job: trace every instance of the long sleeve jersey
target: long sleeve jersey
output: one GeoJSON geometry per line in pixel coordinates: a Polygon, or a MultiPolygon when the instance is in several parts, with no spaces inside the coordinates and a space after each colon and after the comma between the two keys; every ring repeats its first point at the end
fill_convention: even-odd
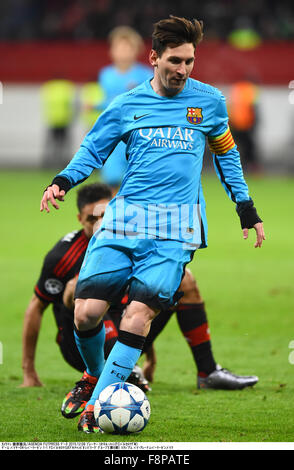
{"type": "Polygon", "coordinates": [[[216,172],[225,190],[233,202],[241,202],[250,200],[240,161],[240,156],[229,128],[225,98],[217,88],[189,78],[181,92],[172,97],[161,96],[156,93],[148,80],[132,90],[116,97],[98,119],[90,132],[86,135],[79,149],[69,164],[58,176],[65,178],[70,188],[85,180],[96,167],[100,169],[120,140],[125,142],[128,167],[117,196],[111,201],[105,214],[101,230],[106,230],[112,233],[173,239],[203,247],[207,246],[207,223],[204,198],[201,183],[201,176],[204,152],[207,138],[212,155],[216,172]]]}

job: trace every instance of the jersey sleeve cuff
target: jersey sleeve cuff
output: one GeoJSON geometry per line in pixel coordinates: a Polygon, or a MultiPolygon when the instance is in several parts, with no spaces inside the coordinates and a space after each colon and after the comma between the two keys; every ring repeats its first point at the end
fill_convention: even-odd
{"type": "Polygon", "coordinates": [[[53,301],[54,299],[46,295],[41,292],[37,285],[36,285],[34,289],[34,292],[37,297],[42,301],[48,303],[54,302],[53,301]]]}
{"type": "Polygon", "coordinates": [[[64,190],[66,194],[71,188],[71,184],[69,180],[65,177],[61,176],[55,176],[50,186],[54,185],[55,183],[58,187],[59,185],[60,190],[64,190]]]}
{"type": "Polygon", "coordinates": [[[242,229],[247,228],[249,229],[254,227],[255,224],[258,223],[262,222],[261,218],[258,215],[252,199],[251,198],[247,201],[243,201],[236,204],[236,210],[240,218],[240,221],[242,229]]]}

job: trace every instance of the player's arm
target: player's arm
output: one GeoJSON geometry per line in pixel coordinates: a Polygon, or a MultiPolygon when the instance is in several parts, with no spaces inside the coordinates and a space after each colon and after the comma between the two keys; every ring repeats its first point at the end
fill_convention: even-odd
{"type": "Polygon", "coordinates": [[[35,362],[36,348],[42,320],[42,315],[48,304],[40,299],[34,294],[26,310],[24,318],[22,340],[22,357],[23,379],[22,387],[27,387],[42,386],[42,385],[35,368],[35,362]]]}
{"type": "Polygon", "coordinates": [[[63,295],[63,302],[65,306],[69,309],[73,309],[74,307],[74,298],[75,290],[78,278],[78,276],[77,276],[68,281],[65,287],[63,295]]]}
{"type": "Polygon", "coordinates": [[[248,239],[248,230],[252,228],[256,231],[256,238],[255,247],[261,247],[265,239],[265,235],[262,220],[258,215],[252,199],[249,195],[248,188],[244,178],[239,154],[228,124],[228,116],[225,102],[225,98],[221,96],[216,109],[215,116],[215,123],[211,131],[208,136],[209,147],[213,157],[214,166],[217,174],[225,190],[233,202],[236,202],[236,210],[239,216],[244,239],[248,239]]]}
{"type": "Polygon", "coordinates": [[[93,170],[101,168],[120,140],[122,135],[121,126],[121,105],[117,97],[99,117],[91,130],[85,137],[79,149],[65,169],[59,173],[45,190],[40,205],[40,211],[50,212],[49,203],[56,209],[60,209],[56,200],[63,201],[66,193],[72,188],[83,182],[92,174],[93,170]]]}
{"type": "Polygon", "coordinates": [[[64,286],[60,279],[54,274],[54,269],[59,259],[63,257],[63,252],[60,246],[60,241],[47,254],[44,260],[38,281],[35,286],[33,295],[26,310],[23,323],[22,346],[22,363],[24,378],[22,386],[26,387],[33,386],[40,386],[42,385],[35,368],[35,361],[37,344],[41,327],[43,314],[48,305],[61,300],[64,286]],[[53,281],[55,289],[52,290],[52,281],[53,281]]]}
{"type": "Polygon", "coordinates": [[[153,342],[150,347],[148,349],[145,354],[145,359],[142,370],[145,377],[148,381],[152,383],[154,379],[154,376],[157,360],[155,348],[153,342]]]}

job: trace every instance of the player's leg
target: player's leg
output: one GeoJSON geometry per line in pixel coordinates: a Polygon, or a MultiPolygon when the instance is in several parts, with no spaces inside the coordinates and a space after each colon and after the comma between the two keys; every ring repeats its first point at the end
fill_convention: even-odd
{"type": "Polygon", "coordinates": [[[99,377],[104,365],[104,350],[105,328],[102,320],[108,309],[110,303],[115,302],[123,296],[128,282],[128,277],[131,271],[131,262],[127,254],[122,251],[119,242],[110,238],[108,239],[105,233],[100,232],[97,236],[92,237],[87,249],[82,267],[80,271],[75,293],[75,313],[74,317],[75,327],[75,335],[77,346],[84,361],[87,367],[86,372],[93,377],[99,377]]]}
{"type": "MultiPolygon", "coordinates": [[[[56,341],[60,349],[62,355],[64,359],[70,366],[79,371],[83,373],[86,369],[86,366],[78,350],[75,339],[74,332],[74,326],[73,319],[69,316],[64,315],[61,326],[59,326],[59,330],[57,336],[56,341]]],[[[107,358],[111,350],[117,339],[118,333],[115,323],[112,319],[110,314],[106,313],[104,317],[105,334],[104,353],[105,358],[107,358]]]]}
{"type": "Polygon", "coordinates": [[[126,381],[131,373],[141,354],[144,344],[145,338],[149,331],[151,322],[155,315],[155,311],[145,304],[137,301],[133,301],[127,306],[126,311],[121,321],[120,327],[117,340],[108,358],[101,374],[94,392],[87,406],[94,405],[101,391],[110,384],[115,382],[126,381]]]}
{"type": "Polygon", "coordinates": [[[213,356],[207,317],[205,309],[205,305],[196,282],[190,270],[186,268],[184,277],[178,290],[183,294],[176,306],[166,310],[162,310],[157,316],[152,323],[149,335],[147,336],[143,352],[147,350],[164,328],[174,312],[176,311],[179,325],[185,339],[191,350],[199,375],[205,377],[216,369],[216,363],[213,356]]]}
{"type": "Polygon", "coordinates": [[[145,340],[150,328],[151,322],[163,306],[168,307],[173,302],[182,277],[184,266],[191,258],[191,252],[187,253],[177,242],[166,241],[159,243],[155,240],[140,240],[133,251],[133,258],[136,262],[133,267],[129,293],[129,304],[121,321],[118,339],[106,362],[90,400],[80,418],[78,425],[78,429],[88,432],[97,432],[97,427],[93,418],[94,405],[101,391],[112,383],[126,381],[141,354],[145,340]]]}
{"type": "MultiPolygon", "coordinates": [[[[143,349],[146,337],[150,331],[151,323],[164,306],[166,310],[174,302],[183,274],[185,264],[191,259],[191,252],[183,249],[183,244],[169,240],[160,241],[156,240],[139,240],[133,252],[133,258],[134,264],[129,289],[129,303],[123,316],[120,325],[118,340],[109,357],[112,361],[111,370],[110,374],[119,377],[121,371],[115,369],[113,362],[123,365],[125,369],[122,380],[127,380],[127,368],[131,365],[134,360],[137,361],[143,349]],[[119,357],[120,351],[121,347],[121,354],[125,354],[124,363],[120,360],[113,360],[113,357],[119,357]],[[123,343],[122,347],[119,343],[123,343]]],[[[98,392],[101,382],[101,391],[103,386],[102,379],[103,375],[106,370],[106,366],[98,382],[97,387],[98,392]]]]}
{"type": "MultiPolygon", "coordinates": [[[[104,321],[106,334],[104,352],[105,350],[105,358],[107,358],[116,341],[118,337],[118,332],[121,319],[122,315],[126,309],[127,299],[127,295],[124,295],[123,302],[116,305],[111,305],[107,313],[104,318],[104,321]]],[[[148,381],[145,377],[142,369],[136,364],[133,369],[133,370],[128,379],[128,382],[137,386],[145,393],[151,391],[148,381]]]]}
{"type": "Polygon", "coordinates": [[[165,327],[173,314],[174,314],[174,309],[173,307],[169,309],[161,310],[152,322],[149,333],[146,338],[142,354],[145,354],[145,358],[144,363],[142,367],[142,371],[143,375],[148,382],[153,382],[156,364],[156,354],[154,344],[154,342],[159,335],[165,327]]]}
{"type": "Polygon", "coordinates": [[[75,302],[75,319],[74,334],[77,347],[86,365],[86,372],[89,376],[97,378],[99,377],[104,365],[104,356],[105,328],[103,318],[108,308],[108,303],[104,300],[92,298],[85,299],[81,298],[77,298],[75,302]]]}
{"type": "Polygon", "coordinates": [[[64,314],[63,317],[62,324],[59,325],[59,330],[57,336],[56,341],[60,349],[60,351],[65,361],[72,367],[78,371],[83,372],[86,367],[81,357],[76,345],[74,336],[73,323],[73,318],[64,314]]]}
{"type": "Polygon", "coordinates": [[[77,347],[86,367],[82,380],[67,395],[62,406],[62,410],[72,409],[69,414],[62,411],[63,415],[70,418],[76,416],[82,412],[92,394],[105,363],[104,351],[105,329],[103,318],[107,311],[109,302],[115,302],[120,299],[125,291],[130,271],[130,260],[125,254],[115,248],[115,242],[109,243],[105,238],[97,240],[93,236],[88,246],[84,262],[80,271],[75,293],[74,335],[77,347]],[[118,269],[113,272],[104,272],[109,266],[118,269]]]}
{"type": "Polygon", "coordinates": [[[184,293],[176,307],[177,320],[184,337],[191,350],[193,357],[199,376],[206,377],[216,369],[216,363],[213,356],[210,333],[206,311],[204,302],[195,279],[189,269],[187,268],[179,290],[184,293]]]}
{"type": "Polygon", "coordinates": [[[100,432],[94,418],[94,405],[100,394],[107,386],[117,382],[126,382],[133,370],[141,354],[144,345],[145,337],[148,333],[152,319],[156,315],[155,311],[146,305],[140,302],[131,302],[127,307],[121,322],[117,340],[107,359],[106,363],[90,398],[79,420],[78,429],[87,433],[100,432]]]}
{"type": "Polygon", "coordinates": [[[213,355],[209,328],[205,305],[198,286],[195,279],[190,270],[186,269],[185,276],[180,287],[184,294],[180,300],[176,309],[178,322],[181,330],[191,350],[198,371],[197,382],[198,388],[229,389],[229,390],[240,389],[255,385],[258,381],[258,377],[254,376],[243,376],[234,374],[226,369],[221,368],[216,362],[213,355]]]}
{"type": "Polygon", "coordinates": [[[76,345],[80,355],[86,367],[81,380],[77,382],[75,386],[66,396],[63,401],[61,408],[62,415],[67,418],[73,418],[82,412],[91,396],[105,362],[104,355],[105,331],[103,317],[107,310],[108,306],[107,302],[103,300],[93,299],[76,299],[74,335],[76,345]]]}
{"type": "Polygon", "coordinates": [[[112,349],[117,340],[118,335],[118,331],[114,321],[112,319],[108,308],[108,311],[104,316],[105,338],[104,351],[104,356],[106,360],[109,355],[112,349]]]}

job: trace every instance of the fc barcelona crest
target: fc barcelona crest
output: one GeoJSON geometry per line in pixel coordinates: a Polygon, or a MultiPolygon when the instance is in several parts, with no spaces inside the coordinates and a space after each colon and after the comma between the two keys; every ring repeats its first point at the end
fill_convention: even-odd
{"type": "Polygon", "coordinates": [[[194,124],[199,124],[202,122],[203,118],[202,112],[202,108],[200,108],[188,107],[187,110],[187,116],[186,116],[189,123],[194,124]]]}

